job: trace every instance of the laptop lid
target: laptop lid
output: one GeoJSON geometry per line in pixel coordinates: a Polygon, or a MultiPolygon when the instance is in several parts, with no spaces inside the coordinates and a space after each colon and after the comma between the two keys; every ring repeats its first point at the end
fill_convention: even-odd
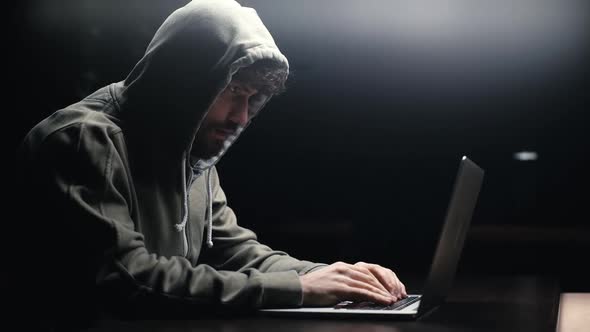
{"type": "Polygon", "coordinates": [[[435,253],[426,282],[423,288],[421,301],[418,311],[419,316],[433,309],[442,303],[450,290],[454,279],[466,236],[484,177],[484,170],[464,155],[460,163],[442,230],[441,230],[435,253]]]}

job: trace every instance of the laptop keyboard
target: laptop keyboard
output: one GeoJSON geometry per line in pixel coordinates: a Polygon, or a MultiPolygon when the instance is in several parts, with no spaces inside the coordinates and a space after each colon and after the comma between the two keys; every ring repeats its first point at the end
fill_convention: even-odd
{"type": "Polygon", "coordinates": [[[371,302],[358,302],[344,301],[336,305],[333,309],[343,309],[366,310],[400,310],[406,307],[420,299],[420,295],[411,295],[390,305],[384,305],[378,304],[371,302]]]}

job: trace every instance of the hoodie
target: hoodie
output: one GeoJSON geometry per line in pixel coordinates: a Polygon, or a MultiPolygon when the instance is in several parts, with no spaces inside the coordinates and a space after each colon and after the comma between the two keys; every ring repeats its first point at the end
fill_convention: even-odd
{"type": "MultiPolygon", "coordinates": [[[[33,306],[49,308],[56,296],[77,312],[92,308],[111,311],[124,316],[145,316],[147,312],[186,310],[195,315],[208,310],[239,308],[292,307],[301,305],[302,294],[299,276],[324,265],[296,259],[259,243],[253,231],[240,227],[221,187],[215,165],[243,130],[239,130],[225,142],[225,148],[217,155],[204,161],[194,157],[192,147],[196,134],[211,104],[239,69],[261,59],[271,59],[288,68],[288,62],[253,9],[243,7],[231,0],[200,0],[190,2],[170,15],[156,32],[144,55],[124,80],[101,88],[82,100],[54,113],[34,127],[25,138],[19,153],[21,163],[18,168],[28,197],[25,204],[29,209],[24,223],[29,231],[24,241],[27,258],[21,266],[26,277],[19,278],[38,300],[33,306]]],[[[250,107],[262,108],[272,96],[256,95],[250,107]]]]}

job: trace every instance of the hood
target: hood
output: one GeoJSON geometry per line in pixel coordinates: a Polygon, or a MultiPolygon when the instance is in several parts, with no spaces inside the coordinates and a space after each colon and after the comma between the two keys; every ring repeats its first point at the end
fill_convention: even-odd
{"type": "MultiPolygon", "coordinates": [[[[263,59],[270,59],[282,64],[288,69],[287,59],[278,49],[272,37],[253,8],[243,7],[233,0],[195,0],[175,11],[168,17],[157,31],[148,46],[144,55],[135,66],[125,80],[114,85],[114,92],[124,124],[137,144],[149,154],[171,157],[175,160],[179,157],[189,159],[193,141],[200,125],[216,97],[230,83],[232,75],[241,68],[263,59]]],[[[204,169],[214,165],[242,132],[243,128],[226,141],[225,148],[217,155],[208,160],[200,160],[196,166],[204,169]]],[[[262,108],[271,96],[259,95],[249,107],[262,108]]]]}

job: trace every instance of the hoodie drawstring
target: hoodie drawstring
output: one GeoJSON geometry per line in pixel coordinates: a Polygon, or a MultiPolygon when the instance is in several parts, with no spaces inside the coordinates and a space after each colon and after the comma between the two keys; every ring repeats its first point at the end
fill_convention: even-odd
{"type": "MultiPolygon", "coordinates": [[[[207,203],[207,213],[206,217],[207,227],[207,245],[209,248],[213,247],[212,234],[212,199],[211,178],[210,174],[211,170],[208,169],[206,177],[207,195],[206,199],[207,203]]],[[[182,222],[174,225],[178,232],[181,232],[185,229],[188,218],[189,213],[188,209],[189,209],[188,205],[189,197],[186,186],[183,186],[183,192],[184,202],[183,206],[184,210],[182,222]]],[[[190,184],[192,184],[194,174],[191,172],[191,179],[190,184]]]]}
{"type": "Polygon", "coordinates": [[[212,234],[212,201],[213,201],[212,197],[211,180],[211,175],[210,177],[211,170],[208,170],[207,175],[207,182],[206,180],[207,188],[207,231],[208,229],[207,236],[207,245],[209,248],[213,247],[212,234]]]}
{"type": "MultiPolygon", "coordinates": [[[[183,214],[183,218],[181,222],[182,223],[175,224],[175,229],[179,232],[183,231],[186,225],[188,218],[188,199],[189,201],[186,185],[183,185],[183,210],[184,208],[183,214]]],[[[191,182],[189,183],[192,183],[192,172],[191,175],[191,182]]]]}

